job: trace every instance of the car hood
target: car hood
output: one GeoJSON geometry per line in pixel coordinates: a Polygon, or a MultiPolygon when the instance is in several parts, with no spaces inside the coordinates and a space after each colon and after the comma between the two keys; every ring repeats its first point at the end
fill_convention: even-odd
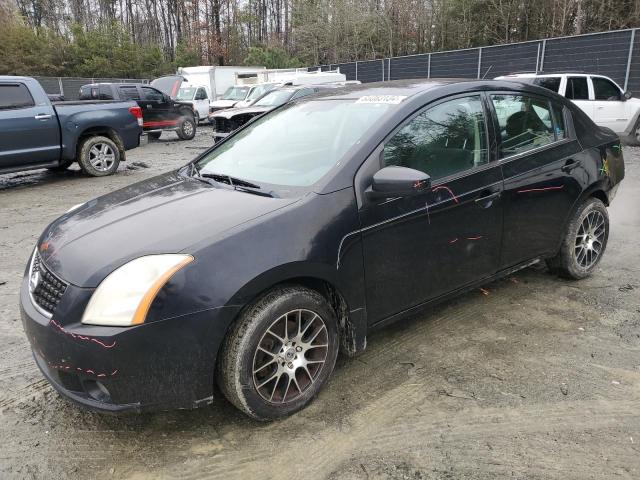
{"type": "Polygon", "coordinates": [[[237,102],[236,100],[217,100],[215,101],[211,101],[209,105],[210,105],[210,108],[220,109],[225,108],[230,108],[234,106],[237,102]]]}
{"type": "Polygon", "coordinates": [[[271,198],[215,186],[172,172],[127,187],[92,200],[69,212],[52,223],[41,236],[38,246],[42,261],[63,280],[80,287],[96,287],[104,277],[116,268],[133,259],[145,255],[163,253],[189,252],[189,247],[206,239],[214,241],[215,237],[232,228],[295,202],[296,198],[271,198]]]}
{"type": "Polygon", "coordinates": [[[241,114],[251,114],[255,115],[264,113],[274,108],[275,107],[248,107],[246,108],[235,108],[224,110],[219,112],[215,112],[212,116],[214,118],[219,117],[228,119],[241,114]]]}

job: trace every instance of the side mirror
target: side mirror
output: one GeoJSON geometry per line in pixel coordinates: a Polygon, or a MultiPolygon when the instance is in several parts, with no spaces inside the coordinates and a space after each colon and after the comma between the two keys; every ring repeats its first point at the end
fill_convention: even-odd
{"type": "Polygon", "coordinates": [[[632,96],[632,92],[628,91],[625,91],[624,94],[624,99],[629,100],[627,99],[631,99],[633,95],[632,96]]]}
{"type": "Polygon", "coordinates": [[[368,197],[373,198],[403,197],[416,195],[424,192],[430,188],[431,183],[429,175],[423,172],[409,168],[397,166],[390,166],[381,169],[374,174],[372,184],[366,191],[368,197]]]}

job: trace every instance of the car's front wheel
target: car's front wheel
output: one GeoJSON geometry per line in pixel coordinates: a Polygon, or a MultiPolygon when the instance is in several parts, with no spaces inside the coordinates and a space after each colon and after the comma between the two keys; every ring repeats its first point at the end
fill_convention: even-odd
{"type": "Polygon", "coordinates": [[[248,415],[259,420],[271,420],[289,415],[305,407],[315,396],[326,382],[334,367],[338,351],[338,333],[336,315],[324,297],[315,291],[300,286],[287,286],[273,289],[245,311],[231,329],[224,343],[219,357],[217,377],[221,389],[232,404],[248,415]]]}
{"type": "Polygon", "coordinates": [[[179,138],[183,140],[190,140],[194,138],[196,133],[196,124],[195,120],[193,116],[186,114],[180,121],[176,132],[179,138]]]}
{"type": "Polygon", "coordinates": [[[596,267],[603,255],[607,245],[609,230],[609,219],[607,210],[602,201],[596,198],[590,198],[579,206],[568,223],[566,232],[559,253],[553,258],[547,261],[549,268],[564,277],[574,279],[581,279],[590,275],[596,267]]]}

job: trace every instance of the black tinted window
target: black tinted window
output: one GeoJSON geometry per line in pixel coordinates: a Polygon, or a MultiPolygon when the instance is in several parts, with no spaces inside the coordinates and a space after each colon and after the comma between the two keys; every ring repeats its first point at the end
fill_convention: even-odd
{"type": "Polygon", "coordinates": [[[556,140],[553,129],[553,122],[548,102],[523,95],[491,95],[498,119],[501,138],[500,158],[502,158],[521,153],[550,143],[556,140]]]}
{"type": "Polygon", "coordinates": [[[198,89],[195,100],[203,100],[207,99],[207,94],[205,89],[201,88],[199,89],[198,89]]]}
{"type": "Polygon", "coordinates": [[[594,90],[595,100],[602,100],[619,101],[621,98],[621,93],[619,89],[610,81],[606,79],[598,77],[592,77],[593,86],[594,90]]]}
{"type": "Polygon", "coordinates": [[[558,140],[566,138],[566,133],[564,115],[564,107],[561,105],[553,103],[552,106],[554,116],[555,124],[555,130],[556,136],[558,140]]]}
{"type": "Polygon", "coordinates": [[[27,87],[23,84],[0,84],[0,109],[5,109],[24,108],[34,106],[35,103],[27,87]]]}
{"type": "Polygon", "coordinates": [[[139,100],[140,98],[137,87],[133,86],[121,86],[120,88],[119,86],[120,95],[123,100],[139,100]]]}
{"type": "Polygon", "coordinates": [[[435,106],[414,118],[389,140],[384,148],[384,166],[394,165],[408,167],[427,173],[433,180],[464,171],[488,162],[484,113],[480,97],[474,96],[452,100],[435,106]]]}
{"type": "Polygon", "coordinates": [[[561,79],[560,77],[539,77],[534,80],[534,84],[548,89],[557,93],[559,90],[561,79]]]}
{"type": "Polygon", "coordinates": [[[569,99],[576,100],[588,100],[588,90],[587,81],[586,77],[568,77],[567,79],[566,92],[565,97],[569,99]]]}
{"type": "Polygon", "coordinates": [[[141,87],[142,89],[142,93],[144,100],[151,101],[164,101],[164,94],[161,92],[153,88],[149,87],[141,87]]]}

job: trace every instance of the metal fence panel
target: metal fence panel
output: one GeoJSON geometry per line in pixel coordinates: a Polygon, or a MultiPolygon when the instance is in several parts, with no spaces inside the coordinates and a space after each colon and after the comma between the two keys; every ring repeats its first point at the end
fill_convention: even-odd
{"type": "Polygon", "coordinates": [[[640,30],[636,30],[635,33],[633,48],[630,66],[628,83],[627,86],[627,90],[631,91],[636,97],[640,96],[640,30]]]}
{"type": "Polygon", "coordinates": [[[482,49],[480,77],[493,78],[498,76],[520,71],[526,71],[535,72],[538,64],[537,59],[539,46],[542,42],[531,42],[527,43],[515,44],[491,47],[486,47],[482,49]]]}
{"type": "Polygon", "coordinates": [[[429,74],[429,54],[392,58],[390,63],[391,65],[391,80],[404,79],[427,78],[429,74]]]}
{"type": "Polygon", "coordinates": [[[87,78],[57,77],[34,77],[42,86],[46,93],[51,94],[64,95],[65,100],[77,100],[79,96],[79,91],[80,87],[87,84],[103,82],[112,83],[148,83],[148,79],[133,79],[111,78],[87,78]]]}
{"type": "Polygon", "coordinates": [[[340,68],[340,73],[345,74],[347,80],[356,80],[356,69],[355,62],[349,62],[351,63],[332,64],[333,69],[340,68]]]}
{"type": "Polygon", "coordinates": [[[370,61],[359,61],[357,65],[358,72],[357,79],[364,83],[382,81],[383,69],[383,60],[372,60],[370,61]]]}
{"type": "Polygon", "coordinates": [[[623,86],[626,71],[631,31],[622,31],[593,35],[572,37],[547,40],[544,52],[544,60],[542,70],[546,73],[553,73],[573,71],[607,75],[623,86]]]}
{"type": "Polygon", "coordinates": [[[478,64],[478,60],[479,56],[478,49],[455,51],[431,54],[431,78],[477,78],[478,64]]]}

